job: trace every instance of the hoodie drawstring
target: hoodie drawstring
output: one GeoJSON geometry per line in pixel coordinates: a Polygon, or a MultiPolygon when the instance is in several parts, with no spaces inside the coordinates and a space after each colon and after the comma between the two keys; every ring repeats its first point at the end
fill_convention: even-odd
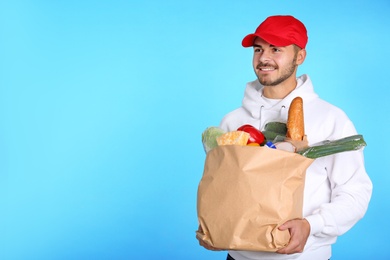
{"type": "Polygon", "coordinates": [[[260,115],[259,120],[260,118],[259,123],[260,123],[258,127],[259,130],[262,130],[262,126],[263,126],[262,120],[263,116],[262,115],[262,111],[264,107],[264,105],[261,105],[260,110],[260,115]]]}
{"type": "Polygon", "coordinates": [[[288,117],[286,116],[287,110],[285,105],[282,105],[281,109],[280,110],[280,118],[283,118],[281,119],[286,118],[288,117]]]}
{"type": "Polygon", "coordinates": [[[279,110],[280,111],[275,110],[277,111],[274,110],[276,115],[272,118],[265,118],[265,116],[263,116],[263,113],[265,109],[264,105],[261,105],[260,108],[259,126],[259,130],[263,130],[264,127],[266,123],[271,122],[284,122],[287,120],[287,116],[288,110],[287,110],[285,105],[282,105],[279,110]]]}

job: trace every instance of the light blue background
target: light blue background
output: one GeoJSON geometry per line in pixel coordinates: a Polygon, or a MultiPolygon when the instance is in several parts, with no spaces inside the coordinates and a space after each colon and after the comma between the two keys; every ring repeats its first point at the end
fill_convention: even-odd
{"type": "Polygon", "coordinates": [[[310,75],[317,91],[323,98],[345,110],[368,143],[365,150],[367,170],[374,184],[374,192],[367,215],[334,246],[333,260],[358,259],[390,259],[388,237],[390,232],[389,215],[389,114],[390,0],[358,1],[171,1],[134,1],[128,0],[94,1],[2,0],[0,4],[0,260],[41,259],[225,259],[226,253],[211,252],[199,247],[195,237],[197,227],[196,206],[197,185],[201,177],[205,155],[200,140],[201,133],[207,126],[218,125],[223,115],[240,105],[246,81],[255,79],[251,64],[252,51],[241,47],[241,39],[270,14],[292,14],[304,22],[309,32],[308,57],[298,72],[310,75]]]}

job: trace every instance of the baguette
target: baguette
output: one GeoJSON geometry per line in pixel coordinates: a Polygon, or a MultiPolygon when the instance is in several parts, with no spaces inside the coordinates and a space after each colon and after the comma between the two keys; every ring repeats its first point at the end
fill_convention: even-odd
{"type": "Polygon", "coordinates": [[[287,126],[287,137],[291,139],[297,141],[302,141],[305,135],[304,130],[304,124],[303,105],[303,101],[301,97],[297,97],[292,100],[292,101],[290,105],[288,113],[287,126]]]}

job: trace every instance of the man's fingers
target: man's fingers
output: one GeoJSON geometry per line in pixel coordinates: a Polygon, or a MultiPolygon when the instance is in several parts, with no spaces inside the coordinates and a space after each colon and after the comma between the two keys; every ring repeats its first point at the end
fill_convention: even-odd
{"type": "Polygon", "coordinates": [[[295,240],[291,240],[289,244],[285,247],[277,251],[277,253],[283,254],[287,254],[300,253],[303,251],[303,247],[300,247],[300,243],[295,240]]]}
{"type": "Polygon", "coordinates": [[[285,247],[277,251],[277,253],[286,254],[300,253],[303,252],[310,230],[310,226],[306,219],[294,219],[296,220],[291,220],[286,222],[278,228],[282,231],[288,229],[290,233],[290,239],[289,244],[285,247]]]}
{"type": "Polygon", "coordinates": [[[278,229],[282,231],[285,230],[287,230],[290,226],[289,225],[290,221],[288,221],[286,222],[280,226],[279,227],[278,229]]]}

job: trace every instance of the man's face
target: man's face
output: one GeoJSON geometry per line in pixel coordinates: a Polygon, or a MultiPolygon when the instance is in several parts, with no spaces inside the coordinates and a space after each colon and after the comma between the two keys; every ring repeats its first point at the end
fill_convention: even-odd
{"type": "Polygon", "coordinates": [[[280,47],[274,46],[268,43],[260,38],[256,38],[254,44],[253,66],[256,74],[260,83],[265,86],[274,86],[278,85],[293,76],[295,80],[295,74],[297,66],[297,58],[298,50],[295,49],[294,45],[290,45],[285,47],[280,47]]]}

